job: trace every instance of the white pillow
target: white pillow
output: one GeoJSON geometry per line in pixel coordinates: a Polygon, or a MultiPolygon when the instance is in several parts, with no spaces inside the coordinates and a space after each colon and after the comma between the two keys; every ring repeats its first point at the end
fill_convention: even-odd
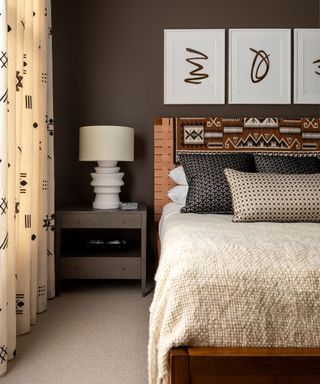
{"type": "Polygon", "coordinates": [[[189,186],[183,186],[179,185],[174,187],[168,191],[167,196],[175,203],[181,205],[185,205],[186,203],[186,199],[188,191],[189,186]]]}
{"type": "Polygon", "coordinates": [[[178,166],[178,167],[171,170],[169,174],[169,178],[179,185],[186,186],[188,185],[183,167],[182,166],[178,166]]]}

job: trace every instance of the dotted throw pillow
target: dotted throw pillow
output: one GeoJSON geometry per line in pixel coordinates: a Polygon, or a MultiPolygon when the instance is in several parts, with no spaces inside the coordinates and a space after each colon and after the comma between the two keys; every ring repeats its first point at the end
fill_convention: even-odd
{"type": "Polygon", "coordinates": [[[320,173],[320,160],[315,157],[298,157],[294,156],[268,155],[263,155],[255,154],[254,157],[257,172],[264,173],[294,174],[307,174],[320,173]]]}
{"type": "Polygon", "coordinates": [[[267,222],[271,221],[276,222],[320,222],[320,174],[278,174],[256,173],[247,173],[236,171],[229,168],[224,171],[231,189],[234,214],[233,222],[251,222],[262,221],[267,222]]]}
{"type": "Polygon", "coordinates": [[[179,159],[184,169],[189,187],[185,206],[181,210],[182,213],[232,213],[232,202],[230,189],[224,174],[224,168],[230,168],[250,172],[254,171],[254,163],[253,156],[249,154],[227,154],[205,153],[179,153],[179,159]]]}

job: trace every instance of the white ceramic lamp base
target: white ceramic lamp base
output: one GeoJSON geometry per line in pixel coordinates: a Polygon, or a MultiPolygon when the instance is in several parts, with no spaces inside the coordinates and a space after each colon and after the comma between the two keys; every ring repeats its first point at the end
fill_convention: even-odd
{"type": "Polygon", "coordinates": [[[95,199],[93,203],[93,208],[98,209],[115,209],[119,208],[120,204],[119,194],[121,187],[124,183],[122,179],[125,173],[119,173],[120,167],[116,167],[117,163],[116,161],[98,161],[98,167],[95,167],[95,173],[91,173],[92,181],[90,185],[94,187],[95,199]]]}

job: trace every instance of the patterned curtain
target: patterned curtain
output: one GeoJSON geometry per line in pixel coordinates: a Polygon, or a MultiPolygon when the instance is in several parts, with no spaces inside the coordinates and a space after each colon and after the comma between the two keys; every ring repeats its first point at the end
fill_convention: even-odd
{"type": "Polygon", "coordinates": [[[16,345],[16,335],[29,332],[31,324],[35,324],[37,314],[46,310],[48,298],[54,297],[54,179],[52,81],[51,0],[0,0],[0,375],[6,371],[6,362],[14,356],[16,345]]]}

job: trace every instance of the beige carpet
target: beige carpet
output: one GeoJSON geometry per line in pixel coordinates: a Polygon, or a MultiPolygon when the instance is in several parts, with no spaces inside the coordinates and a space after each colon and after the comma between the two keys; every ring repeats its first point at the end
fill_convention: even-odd
{"type": "Polygon", "coordinates": [[[29,334],[18,337],[17,357],[9,364],[9,372],[0,378],[1,384],[147,384],[147,376],[148,309],[152,298],[152,293],[142,298],[139,282],[111,281],[95,281],[74,282],[65,287],[58,298],[50,301],[48,311],[38,316],[38,321],[29,334]]]}

